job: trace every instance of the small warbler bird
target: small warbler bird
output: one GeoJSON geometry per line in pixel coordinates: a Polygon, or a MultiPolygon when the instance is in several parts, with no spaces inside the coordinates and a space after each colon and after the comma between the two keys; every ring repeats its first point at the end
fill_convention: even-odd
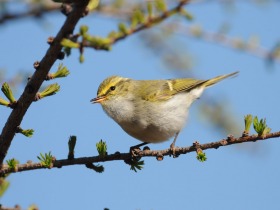
{"type": "Polygon", "coordinates": [[[100,85],[97,92],[97,97],[91,100],[92,103],[100,103],[103,109],[113,120],[119,124],[124,131],[133,137],[145,143],[158,143],[166,141],[173,137],[174,139],[171,148],[174,148],[176,139],[179,133],[183,128],[188,116],[188,111],[190,106],[196,99],[200,97],[203,92],[207,87],[211,86],[224,79],[235,75],[239,72],[235,72],[230,74],[218,76],[214,78],[206,80],[199,80],[190,78],[186,78],[162,80],[135,80],[118,76],[112,76],[105,79],[100,85]]]}

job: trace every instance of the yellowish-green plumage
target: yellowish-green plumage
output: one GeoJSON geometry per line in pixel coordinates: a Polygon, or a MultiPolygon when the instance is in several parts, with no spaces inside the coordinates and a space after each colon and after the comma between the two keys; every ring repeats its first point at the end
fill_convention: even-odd
{"type": "Polygon", "coordinates": [[[188,114],[188,110],[193,101],[194,101],[201,95],[205,88],[215,84],[224,79],[235,75],[239,72],[235,72],[230,74],[220,76],[207,80],[198,80],[189,78],[185,78],[165,80],[134,80],[117,76],[111,76],[104,80],[100,85],[97,92],[97,97],[91,100],[94,103],[100,103],[107,114],[113,119],[130,135],[141,141],[151,143],[156,143],[165,141],[175,136],[174,143],[178,134],[185,124],[188,114]]]}

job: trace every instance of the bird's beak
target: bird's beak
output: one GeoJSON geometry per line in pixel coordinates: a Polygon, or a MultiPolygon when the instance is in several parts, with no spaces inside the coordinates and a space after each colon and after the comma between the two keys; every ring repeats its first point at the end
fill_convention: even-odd
{"type": "Polygon", "coordinates": [[[94,98],[89,101],[94,104],[95,103],[100,103],[105,100],[106,100],[106,97],[104,96],[101,96],[94,98]]]}

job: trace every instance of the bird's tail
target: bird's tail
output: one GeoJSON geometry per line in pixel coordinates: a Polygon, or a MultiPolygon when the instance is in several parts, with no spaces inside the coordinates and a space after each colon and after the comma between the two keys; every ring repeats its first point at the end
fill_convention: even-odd
{"type": "Polygon", "coordinates": [[[203,86],[208,87],[213,85],[217,83],[218,82],[219,82],[224,79],[235,76],[240,72],[236,71],[238,72],[234,72],[229,74],[218,76],[214,78],[207,80],[203,83],[203,86]]]}

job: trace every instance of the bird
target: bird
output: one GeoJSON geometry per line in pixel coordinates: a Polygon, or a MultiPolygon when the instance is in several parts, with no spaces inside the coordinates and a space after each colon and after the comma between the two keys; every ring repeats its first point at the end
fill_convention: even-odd
{"type": "Polygon", "coordinates": [[[140,146],[150,143],[161,143],[173,138],[170,148],[174,149],[176,140],[180,132],[183,128],[187,120],[189,109],[193,102],[201,96],[205,89],[227,78],[235,76],[239,73],[235,72],[227,74],[204,80],[189,78],[168,79],[154,80],[136,80],[119,76],[111,76],[105,79],[99,86],[96,97],[89,101],[94,104],[99,103],[107,114],[110,117],[129,135],[143,142],[140,146]]]}

